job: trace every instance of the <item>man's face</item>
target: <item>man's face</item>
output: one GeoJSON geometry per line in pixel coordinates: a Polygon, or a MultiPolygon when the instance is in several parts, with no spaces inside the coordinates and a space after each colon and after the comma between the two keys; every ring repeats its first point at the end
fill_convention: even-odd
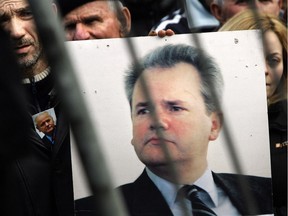
{"type": "Polygon", "coordinates": [[[123,37],[121,30],[121,26],[119,21],[116,15],[110,7],[108,1],[92,1],[81,6],[73,10],[64,17],[64,23],[66,38],[68,40],[86,40],[93,39],[114,38],[118,38],[123,37]]]}
{"type": "Polygon", "coordinates": [[[148,101],[143,92],[139,79],[135,85],[132,97],[132,110],[133,138],[131,142],[135,149],[137,155],[141,161],[149,167],[167,165],[167,160],[162,147],[166,147],[173,162],[178,163],[206,161],[207,150],[209,140],[216,140],[219,130],[214,127],[220,122],[215,123],[218,119],[214,113],[207,114],[203,98],[200,92],[200,78],[196,69],[188,63],[179,63],[171,68],[155,68],[144,71],[142,75],[144,78],[153,101],[148,101]],[[158,120],[157,124],[153,121],[151,113],[151,105],[155,110],[158,120]],[[161,139],[155,130],[158,129],[163,136],[161,139]]]}
{"type": "Polygon", "coordinates": [[[12,41],[14,50],[17,56],[20,66],[24,68],[28,68],[32,67],[37,64],[41,56],[42,51],[42,47],[37,33],[32,14],[29,7],[28,3],[24,0],[0,0],[0,23],[3,28],[8,32],[12,41]]]}
{"type": "Polygon", "coordinates": [[[38,130],[43,133],[47,135],[52,135],[53,131],[55,127],[54,121],[52,117],[48,114],[44,113],[45,114],[40,114],[40,115],[36,117],[36,125],[38,130]]]}
{"type": "MultiPolygon", "coordinates": [[[[249,8],[250,7],[249,2],[251,0],[223,0],[223,4],[221,10],[221,12],[218,19],[221,23],[224,23],[230,18],[236,14],[240,12],[249,8]]],[[[281,6],[281,2],[279,2],[283,0],[255,0],[256,7],[260,13],[261,12],[271,14],[278,16],[280,12],[281,6]]]]}

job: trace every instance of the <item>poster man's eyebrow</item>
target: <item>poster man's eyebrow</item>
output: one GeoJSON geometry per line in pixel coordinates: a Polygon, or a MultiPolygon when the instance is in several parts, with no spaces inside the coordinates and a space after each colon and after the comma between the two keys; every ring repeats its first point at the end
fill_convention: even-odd
{"type": "MultiPolygon", "coordinates": [[[[179,100],[165,100],[161,103],[167,105],[172,105],[170,106],[175,105],[179,105],[184,103],[183,101],[179,100]]],[[[137,103],[135,107],[137,108],[141,107],[145,107],[153,105],[149,102],[140,102],[138,103],[137,103]]]]}
{"type": "Polygon", "coordinates": [[[183,101],[179,100],[166,100],[168,101],[164,100],[166,101],[162,102],[168,105],[179,105],[185,103],[183,101]]]}
{"type": "Polygon", "coordinates": [[[148,102],[140,102],[138,103],[137,103],[135,107],[137,108],[142,107],[146,107],[152,104],[148,102]]]}

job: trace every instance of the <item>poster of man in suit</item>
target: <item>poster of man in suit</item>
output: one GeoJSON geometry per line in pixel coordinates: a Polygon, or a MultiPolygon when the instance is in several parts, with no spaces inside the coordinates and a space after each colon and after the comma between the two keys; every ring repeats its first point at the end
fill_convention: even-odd
{"type": "MultiPolygon", "coordinates": [[[[203,49],[211,56],[219,67],[224,80],[223,99],[223,119],[225,123],[225,129],[220,132],[218,138],[210,141],[207,156],[208,168],[218,173],[232,173],[259,176],[269,178],[271,175],[270,164],[266,96],[265,95],[265,85],[263,53],[262,45],[259,39],[259,32],[254,31],[210,33],[191,35],[176,35],[172,37],[161,38],[147,37],[132,38],[132,43],[136,51],[136,56],[128,49],[125,39],[113,39],[97,41],[67,42],[67,46],[75,66],[84,98],[87,101],[89,112],[101,141],[101,147],[107,160],[115,187],[134,181],[142,173],[144,166],[137,157],[131,144],[134,140],[132,132],[131,111],[125,93],[124,78],[128,68],[136,59],[140,59],[148,53],[169,44],[184,44],[203,49]],[[199,40],[194,40],[196,36],[199,40]]],[[[83,186],[83,182],[80,163],[75,152],[73,160],[74,168],[74,191],[76,200],[91,195],[88,189],[83,186]]]]}
{"type": "Polygon", "coordinates": [[[49,145],[54,144],[55,135],[56,127],[56,117],[55,113],[54,108],[52,108],[36,114],[32,116],[34,123],[35,129],[46,145],[47,143],[48,147],[49,145]]]}

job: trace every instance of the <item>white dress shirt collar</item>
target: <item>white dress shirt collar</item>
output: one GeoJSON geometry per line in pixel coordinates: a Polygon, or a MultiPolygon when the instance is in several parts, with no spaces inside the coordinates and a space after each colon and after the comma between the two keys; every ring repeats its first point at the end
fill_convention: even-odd
{"type": "MultiPolygon", "coordinates": [[[[240,215],[238,211],[232,203],[226,193],[219,187],[215,184],[212,173],[211,169],[207,168],[201,177],[193,183],[192,181],[190,185],[195,185],[204,190],[205,191],[199,190],[199,195],[200,199],[218,215],[240,215]]],[[[147,168],[146,169],[147,173],[149,177],[156,186],[160,191],[166,202],[174,215],[180,216],[185,215],[192,215],[192,209],[190,201],[187,199],[182,199],[177,196],[179,189],[184,185],[177,185],[170,182],[158,176],[153,173],[147,168]]]]}
{"type": "MultiPolygon", "coordinates": [[[[173,205],[176,200],[178,191],[183,185],[177,185],[170,182],[156,175],[152,172],[146,167],[147,174],[160,191],[163,196],[170,207],[173,206],[173,205]]],[[[217,188],[214,182],[211,170],[207,168],[201,177],[193,183],[192,181],[190,185],[195,185],[206,191],[210,198],[206,196],[205,200],[212,201],[212,206],[217,206],[218,204],[217,188]]]]}
{"type": "Polygon", "coordinates": [[[160,191],[168,205],[169,205],[169,207],[173,206],[174,203],[176,199],[178,191],[181,186],[182,185],[177,185],[170,182],[156,175],[152,172],[146,167],[146,171],[148,175],[152,181],[160,191]]]}

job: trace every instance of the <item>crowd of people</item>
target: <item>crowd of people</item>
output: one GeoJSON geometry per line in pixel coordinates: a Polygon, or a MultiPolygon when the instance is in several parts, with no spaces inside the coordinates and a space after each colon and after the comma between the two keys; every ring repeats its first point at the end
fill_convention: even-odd
{"type": "MultiPolygon", "coordinates": [[[[217,0],[187,0],[182,2],[169,0],[154,1],[146,0],[140,3],[134,0],[116,1],[82,0],[59,0],[50,3],[56,14],[62,19],[66,40],[86,40],[151,35],[165,36],[181,33],[262,29],[266,68],[265,72],[270,139],[272,186],[270,191],[271,179],[266,178],[231,175],[219,175],[207,169],[206,156],[209,140],[216,140],[221,127],[218,106],[206,98],[216,93],[205,95],[195,80],[210,83],[215,83],[201,73],[218,73],[218,66],[213,62],[209,62],[210,57],[191,47],[169,46],[151,53],[143,60],[147,65],[151,64],[149,68],[144,67],[140,74],[135,67],[126,79],[127,98],[130,104],[133,129],[133,138],[132,143],[139,158],[147,167],[135,183],[124,185],[116,190],[122,193],[130,215],[147,215],[151,213],[155,215],[180,215],[181,204],[172,207],[167,200],[177,187],[197,182],[188,194],[200,193],[196,201],[184,201],[184,209],[197,215],[199,205],[204,206],[207,215],[231,215],[264,214],[287,215],[287,2],[280,0],[256,1],[217,0]],[[172,161],[167,160],[162,149],[153,149],[155,143],[166,142],[178,133],[177,128],[171,129],[158,113],[166,113],[174,124],[191,126],[191,122],[199,126],[198,130],[208,132],[202,136],[210,137],[203,145],[204,138],[195,139],[189,130],[179,141],[181,148],[171,149],[172,161]],[[196,117],[177,104],[182,100],[188,107],[191,102],[187,99],[184,91],[176,97],[174,91],[167,87],[175,84],[175,88],[184,88],[181,78],[185,79],[187,87],[197,100],[197,108],[199,112],[196,117]],[[256,197],[255,208],[250,207],[240,189],[238,183],[244,181],[256,197]],[[146,76],[156,101],[147,101],[143,95],[143,90],[140,82],[141,76],[146,76]],[[207,182],[217,193],[221,193],[222,205],[215,205],[215,200],[211,200],[202,185],[203,181],[207,182]],[[210,69],[200,67],[189,57],[193,56],[210,65],[210,69]],[[150,136],[151,148],[140,145],[146,132],[150,136]],[[155,111],[150,110],[151,105],[162,112],[155,112],[159,118],[159,122],[148,121],[155,111]],[[199,154],[194,155],[188,142],[194,143],[199,154]],[[173,112],[186,116],[185,121],[173,117],[173,112]],[[159,61],[170,52],[172,57],[164,62],[159,61]],[[165,80],[161,88],[156,84],[158,79],[165,80]],[[176,165],[176,172],[170,172],[172,162],[176,165]],[[269,197],[273,188],[273,207],[269,197]],[[177,157],[180,153],[185,156],[185,167],[182,158],[177,157]],[[148,204],[143,207],[143,199],[149,200],[148,204]],[[175,79],[173,73],[179,75],[179,80],[175,79]],[[250,12],[250,7],[259,13],[250,12]],[[148,128],[145,133],[141,127],[148,128]],[[206,105],[206,99],[212,103],[206,105]],[[237,199],[232,195],[238,193],[237,199]],[[187,52],[189,56],[181,56],[187,52]],[[162,183],[168,187],[163,189],[162,183]]],[[[26,107],[31,117],[27,131],[27,139],[12,146],[21,148],[21,153],[10,156],[2,162],[4,167],[2,175],[4,180],[2,184],[5,200],[1,207],[1,215],[31,216],[29,215],[70,216],[75,214],[75,206],[73,191],[69,124],[56,90],[53,75],[35,25],[34,17],[27,0],[0,0],[0,25],[10,38],[12,50],[16,57],[21,78],[21,87],[25,93],[26,107]],[[52,118],[46,110],[53,110],[56,117],[52,118]],[[40,136],[37,130],[45,134],[44,138],[40,136]]],[[[89,205],[85,204],[86,200],[75,201],[79,215],[96,215],[89,197],[89,205]],[[88,209],[81,209],[83,205],[88,209]]],[[[8,148],[10,140],[3,140],[8,148]]]]}

